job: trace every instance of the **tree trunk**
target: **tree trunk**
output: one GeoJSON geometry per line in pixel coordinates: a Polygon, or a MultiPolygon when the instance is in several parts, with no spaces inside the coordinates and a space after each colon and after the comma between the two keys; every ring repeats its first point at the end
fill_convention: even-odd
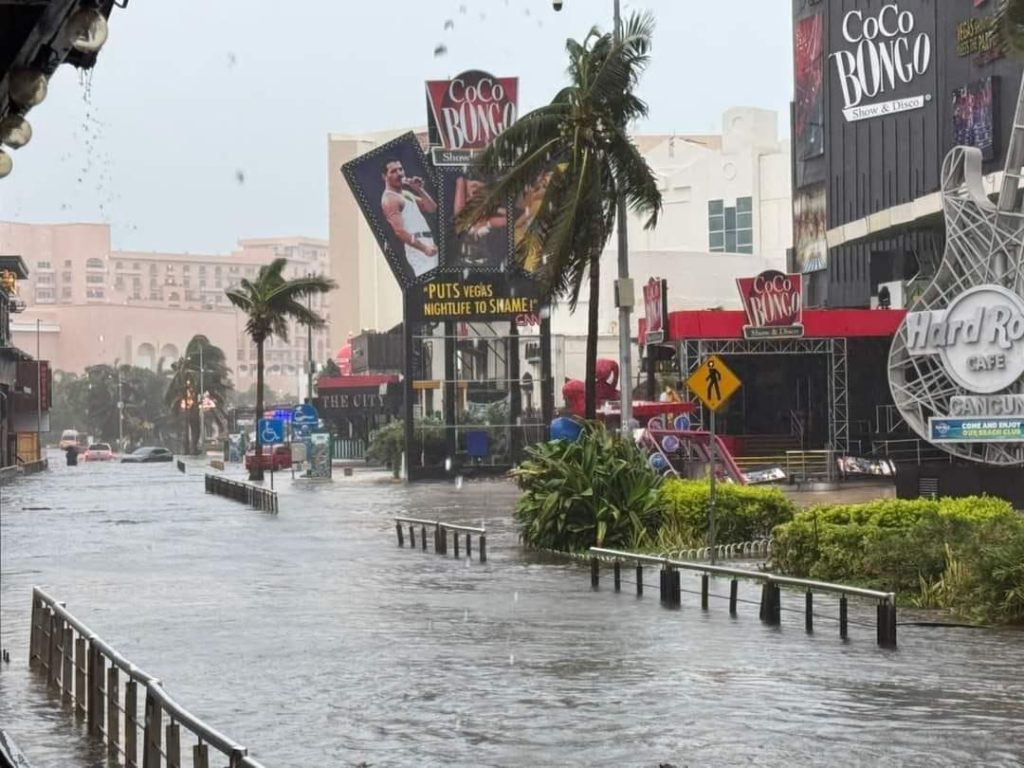
{"type": "Polygon", "coordinates": [[[588,326],[586,348],[585,401],[585,418],[593,421],[596,417],[596,371],[598,336],[600,277],[600,252],[591,258],[589,266],[589,277],[590,281],[588,311],[588,326]]]}
{"type": "Polygon", "coordinates": [[[254,466],[250,474],[250,480],[257,481],[263,481],[262,453],[261,436],[259,428],[259,421],[262,416],[264,408],[264,340],[260,339],[257,343],[257,368],[256,391],[256,417],[254,466]]]}

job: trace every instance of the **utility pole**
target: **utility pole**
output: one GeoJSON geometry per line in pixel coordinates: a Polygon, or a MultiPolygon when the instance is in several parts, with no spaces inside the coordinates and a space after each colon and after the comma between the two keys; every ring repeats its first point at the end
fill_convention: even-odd
{"type": "MultiPolygon", "coordinates": [[[[312,395],[314,366],[313,357],[313,343],[312,339],[313,325],[307,326],[307,340],[308,344],[307,353],[307,392],[306,403],[312,403],[313,399],[312,395]]],[[[307,308],[312,313],[311,300],[311,294],[307,294],[307,308]]],[[[307,273],[307,277],[312,277],[314,273],[307,273]]]]}
{"type": "Polygon", "coordinates": [[[204,376],[203,346],[200,342],[199,347],[199,420],[200,444],[204,446],[203,451],[205,448],[205,430],[204,409],[205,399],[204,376]]]}
{"type": "Polygon", "coordinates": [[[41,417],[41,382],[42,378],[41,367],[41,332],[40,319],[37,318],[36,325],[37,347],[36,363],[37,365],[37,385],[36,389],[37,399],[37,460],[41,461],[43,457],[42,442],[41,417]]]}
{"type": "Polygon", "coordinates": [[[119,367],[116,368],[117,384],[117,406],[119,414],[119,437],[118,448],[123,454],[124,450],[123,420],[124,403],[121,376],[119,367]]]}
{"type": "MultiPolygon", "coordinates": [[[[633,283],[629,276],[627,217],[626,201],[623,192],[619,188],[617,203],[618,275],[615,296],[619,314],[618,328],[619,332],[621,432],[625,436],[631,436],[632,402],[631,312],[634,302],[633,283]]],[[[617,45],[622,42],[622,23],[620,9],[620,0],[614,0],[614,37],[617,45]]]]}

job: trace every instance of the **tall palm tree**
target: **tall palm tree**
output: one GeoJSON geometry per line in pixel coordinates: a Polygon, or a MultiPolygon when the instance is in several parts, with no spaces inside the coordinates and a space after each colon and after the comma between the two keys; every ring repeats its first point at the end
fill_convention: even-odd
{"type": "Polygon", "coordinates": [[[198,454],[200,441],[205,439],[205,435],[200,434],[200,408],[209,403],[213,404],[208,410],[210,418],[222,428],[226,423],[226,401],[233,387],[224,352],[204,335],[196,334],[188,343],[182,357],[171,366],[171,378],[166,391],[165,402],[173,414],[180,414],[184,422],[183,437],[185,454],[198,454]]]}
{"type": "MultiPolygon", "coordinates": [[[[300,301],[310,295],[328,292],[336,287],[335,281],[321,275],[315,275],[286,279],[282,273],[287,264],[286,258],[278,258],[269,264],[261,267],[254,281],[243,279],[239,286],[226,289],[225,293],[231,303],[247,314],[246,331],[257,347],[256,413],[258,419],[263,412],[264,342],[272,336],[288,341],[288,320],[292,319],[310,329],[324,326],[325,320],[300,301]]],[[[262,448],[260,430],[256,429],[255,448],[257,460],[250,479],[262,479],[263,473],[260,460],[262,448]]]]}
{"type": "Polygon", "coordinates": [[[596,414],[596,368],[601,254],[614,229],[617,195],[622,192],[631,210],[646,217],[645,228],[655,227],[662,204],[655,175],[627,134],[627,125],[648,114],[647,104],[634,94],[640,77],[648,62],[654,23],[650,14],[635,14],[626,21],[620,41],[593,28],[581,43],[571,39],[567,42],[569,85],[558,92],[549,104],[526,114],[497,137],[475,161],[480,171],[496,181],[474,197],[456,222],[462,232],[512,199],[542,194],[534,218],[517,233],[516,256],[519,263],[540,278],[544,299],[568,298],[570,309],[575,312],[584,279],[589,277],[588,334],[586,361],[586,416],[593,419],[596,414]]]}

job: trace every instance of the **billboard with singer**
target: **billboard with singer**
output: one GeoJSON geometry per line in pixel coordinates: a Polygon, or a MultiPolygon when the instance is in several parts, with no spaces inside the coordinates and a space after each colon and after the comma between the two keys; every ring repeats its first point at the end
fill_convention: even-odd
{"type": "Polygon", "coordinates": [[[415,135],[409,132],[366,153],[342,166],[342,171],[399,284],[404,288],[428,279],[439,266],[438,196],[432,171],[415,135]]]}

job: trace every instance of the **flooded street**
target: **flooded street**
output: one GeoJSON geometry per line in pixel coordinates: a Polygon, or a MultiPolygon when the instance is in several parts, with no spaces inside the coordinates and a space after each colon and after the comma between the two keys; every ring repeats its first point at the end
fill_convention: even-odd
{"type": "MultiPolygon", "coordinates": [[[[180,475],[172,464],[63,467],[55,455],[51,472],[25,478],[2,490],[3,642],[13,658],[0,672],[0,721],[37,768],[106,765],[99,748],[83,737],[27,665],[31,587],[40,584],[123,655],[160,679],[172,696],[215,728],[241,742],[268,768],[367,765],[562,766],[1017,765],[1024,748],[1024,638],[1018,632],[901,627],[897,653],[876,648],[873,606],[851,603],[851,641],[841,643],[835,622],[818,620],[814,637],[804,635],[801,596],[784,592],[782,629],[762,626],[756,604],[742,604],[735,620],[720,599],[702,614],[697,594],[684,593],[681,611],[662,610],[655,592],[637,600],[629,583],[615,595],[607,578],[598,594],[591,592],[586,566],[527,555],[518,548],[510,517],[516,489],[504,481],[406,487],[368,470],[324,485],[293,483],[286,473],[277,476],[281,513],[274,517],[204,493],[199,463],[180,475]],[[396,547],[393,518],[398,513],[487,526],[487,564],[396,547]]],[[[683,573],[683,590],[699,590],[699,577],[683,573]]],[[[757,601],[758,589],[741,583],[740,598],[757,601]]],[[[835,604],[819,598],[816,611],[835,616],[835,604]]],[[[714,586],[727,595],[728,581],[714,586]]]]}

